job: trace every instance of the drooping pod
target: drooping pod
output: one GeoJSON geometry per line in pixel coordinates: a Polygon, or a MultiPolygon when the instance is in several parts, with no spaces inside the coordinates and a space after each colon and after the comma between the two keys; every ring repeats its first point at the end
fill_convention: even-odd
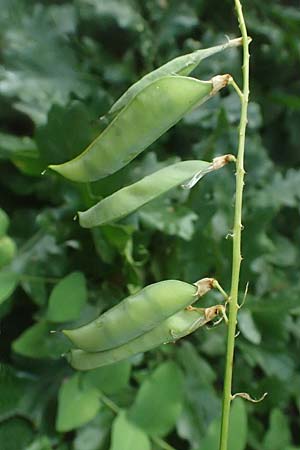
{"type": "Polygon", "coordinates": [[[84,212],[78,212],[80,226],[88,228],[106,224],[110,222],[118,220],[134,212],[139,208],[173,188],[192,178],[193,181],[195,175],[198,180],[208,173],[218,169],[224,165],[231,161],[232,155],[224,155],[214,159],[212,163],[196,160],[184,161],[171,165],[145,177],[137,182],[121,189],[102,200],[84,212]],[[222,164],[218,161],[222,160],[222,164]]]}
{"type": "Polygon", "coordinates": [[[127,91],[113,104],[108,113],[108,115],[113,115],[119,112],[131,99],[145,88],[149,84],[163,76],[174,75],[188,76],[199,64],[204,59],[229,48],[238,46],[242,44],[242,38],[236,38],[228,41],[221,45],[216,46],[204,49],[200,49],[190,53],[176,57],[153,71],[147,74],[127,89],[127,91]]]}
{"type": "Polygon", "coordinates": [[[213,287],[213,278],[205,278],[195,283],[194,285],[176,280],[167,280],[152,284],[146,287],[137,293],[126,298],[118,304],[101,315],[95,320],[79,328],[71,330],[63,330],[63,332],[77,348],[90,352],[95,352],[102,351],[116,347],[133,339],[158,325],[162,321],[196,301],[213,287]]]}
{"type": "Polygon", "coordinates": [[[81,370],[87,370],[94,369],[99,367],[117,362],[130,357],[138,353],[145,352],[163,344],[174,342],[183,337],[193,332],[207,323],[211,321],[220,314],[222,314],[224,309],[224,305],[216,305],[208,308],[196,308],[183,310],[175,314],[159,324],[155,328],[120,346],[109,350],[99,352],[91,353],[76,349],[70,351],[66,356],[67,360],[74,369],[81,370]]]}
{"type": "Polygon", "coordinates": [[[79,222],[82,227],[89,228],[105,224],[122,218],[132,213],[142,206],[166,192],[174,187],[179,185],[191,177],[197,172],[201,170],[206,171],[210,165],[208,162],[193,160],[191,161],[184,161],[171,165],[143,178],[143,179],[131,185],[125,187],[102,200],[86,211],[82,212],[78,212],[79,222]]]}
{"type": "Polygon", "coordinates": [[[94,181],[114,173],[126,165],[175,124],[188,112],[214,95],[222,88],[227,85],[231,75],[220,75],[215,77],[210,81],[202,81],[192,78],[177,76],[166,76],[158,79],[148,85],[131,100],[95,140],[88,146],[86,150],[75,158],[63,164],[48,166],[53,170],[73,181],[84,182],[94,181]]]}

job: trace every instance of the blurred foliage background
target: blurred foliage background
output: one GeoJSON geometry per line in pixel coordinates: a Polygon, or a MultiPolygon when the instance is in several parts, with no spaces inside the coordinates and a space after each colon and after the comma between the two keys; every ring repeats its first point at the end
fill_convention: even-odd
{"type": "MultiPolygon", "coordinates": [[[[40,174],[48,164],[62,162],[81,152],[103,126],[99,119],[122,92],[142,75],[177,55],[224,42],[226,35],[236,38],[239,34],[232,1],[200,0],[81,0],[67,1],[1,0],[0,29],[0,120],[0,203],[2,208],[0,234],[0,307],[1,329],[0,404],[0,441],[2,450],[146,450],[171,449],[216,450],[223,380],[226,328],[224,324],[211,330],[202,330],[174,345],[168,345],[118,364],[82,374],[75,373],[60,356],[69,346],[58,333],[51,336],[49,331],[86,322],[130,293],[152,282],[172,277],[190,282],[205,276],[214,276],[229,291],[231,266],[231,239],[227,236],[232,226],[234,189],[234,170],[232,166],[210,175],[190,192],[176,190],[143,208],[123,222],[88,231],[80,228],[73,215],[120,187],[176,160],[189,158],[210,159],[217,155],[236,151],[239,101],[235,93],[228,89],[201,109],[189,114],[129,167],[106,179],[88,186],[69,182],[53,173],[40,174]]],[[[299,360],[300,338],[299,268],[300,134],[299,58],[300,13],[297,0],[264,2],[253,0],[243,4],[251,37],[251,97],[247,143],[241,300],[246,283],[250,281],[248,299],[239,314],[240,334],[236,343],[234,392],[246,391],[256,398],[268,391],[268,398],[256,405],[235,400],[232,414],[230,450],[296,450],[300,448],[300,365],[299,360]]],[[[231,49],[204,61],[193,75],[202,79],[228,72],[240,81],[241,50],[231,49]]],[[[202,304],[211,305],[220,301],[218,294],[210,293],[202,304]]]]}

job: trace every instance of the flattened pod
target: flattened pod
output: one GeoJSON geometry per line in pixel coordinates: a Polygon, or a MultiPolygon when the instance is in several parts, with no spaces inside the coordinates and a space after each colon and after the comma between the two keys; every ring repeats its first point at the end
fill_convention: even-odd
{"type": "Polygon", "coordinates": [[[85,228],[89,228],[101,225],[118,220],[131,213],[171,189],[180,184],[184,187],[193,187],[205,174],[219,169],[229,162],[236,159],[233,155],[229,154],[217,157],[210,163],[196,160],[179,162],[158,171],[145,177],[141,180],[133,184],[123,188],[102,200],[86,211],[82,212],[78,212],[80,225],[85,228]],[[188,179],[188,183],[183,183],[188,179]]]}
{"type": "Polygon", "coordinates": [[[114,307],[108,310],[97,319],[92,322],[77,329],[71,330],[63,330],[63,332],[72,342],[77,348],[90,352],[94,352],[106,350],[120,345],[142,334],[158,325],[162,321],[191,304],[211,289],[213,279],[209,278],[204,278],[193,285],[177,280],[168,280],[159,282],[146,287],[136,294],[128,297],[114,307]]]}
{"type": "Polygon", "coordinates": [[[118,347],[105,351],[93,353],[89,353],[78,349],[72,350],[66,355],[68,361],[73,368],[79,370],[88,370],[117,362],[130,357],[136,354],[150,350],[160,345],[175,341],[193,332],[197,329],[215,318],[221,312],[222,305],[218,305],[208,308],[198,308],[195,310],[184,310],[177,313],[161,323],[156,327],[140,336],[118,347]]]}
{"type": "Polygon", "coordinates": [[[113,105],[107,114],[116,114],[137,94],[152,82],[164,76],[177,74],[176,75],[188,76],[199,64],[203,59],[220,52],[228,48],[238,46],[242,44],[242,38],[236,38],[238,39],[229,40],[224,44],[204,49],[197,50],[191,53],[184,55],[175,58],[151,72],[147,74],[131,86],[113,105]]]}
{"type": "Polygon", "coordinates": [[[82,212],[78,212],[79,218],[79,222],[82,227],[89,228],[105,224],[120,219],[136,210],[147,203],[190,178],[196,173],[200,171],[206,172],[212,164],[202,161],[193,160],[191,161],[185,161],[177,163],[162,169],[152,174],[133,184],[123,188],[104,199],[86,211],[82,212]]]}
{"type": "Polygon", "coordinates": [[[102,133],[89,145],[85,151],[75,158],[63,164],[48,166],[73,181],[85,182],[94,181],[114,173],[126,165],[176,123],[189,111],[212,96],[228,83],[230,75],[215,76],[211,81],[206,82],[187,77],[175,76],[168,76],[158,79],[147,86],[133,98],[120,112],[102,133]]]}

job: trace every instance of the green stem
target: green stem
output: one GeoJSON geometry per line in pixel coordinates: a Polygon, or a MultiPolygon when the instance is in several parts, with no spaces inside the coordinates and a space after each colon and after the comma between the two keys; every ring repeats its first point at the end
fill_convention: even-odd
{"type": "Polygon", "coordinates": [[[121,407],[120,409],[119,406],[108,397],[102,393],[101,394],[100,399],[102,402],[103,403],[116,414],[117,414],[121,411],[121,407]]]}
{"type": "Polygon", "coordinates": [[[233,78],[231,78],[228,83],[228,84],[233,86],[233,87],[236,91],[238,95],[240,97],[241,103],[243,100],[243,93],[240,89],[238,85],[233,78]]]}
{"type": "Polygon", "coordinates": [[[233,253],[232,272],[231,287],[229,309],[229,317],[227,343],[226,362],[224,385],[220,443],[219,450],[227,450],[228,446],[228,440],[229,420],[232,389],[232,376],[235,340],[237,315],[238,309],[238,296],[240,269],[242,259],[241,252],[242,214],[242,205],[244,181],[244,159],[245,137],[247,122],[247,116],[249,92],[249,41],[241,4],[239,0],[235,0],[235,6],[243,41],[243,64],[242,68],[243,78],[243,87],[241,101],[241,113],[239,129],[239,139],[238,152],[236,166],[236,191],[234,220],[233,237],[233,253]]]}
{"type": "Polygon", "coordinates": [[[222,287],[216,279],[214,279],[213,283],[213,287],[219,291],[222,295],[226,301],[229,301],[229,297],[225,290],[222,287]]]}

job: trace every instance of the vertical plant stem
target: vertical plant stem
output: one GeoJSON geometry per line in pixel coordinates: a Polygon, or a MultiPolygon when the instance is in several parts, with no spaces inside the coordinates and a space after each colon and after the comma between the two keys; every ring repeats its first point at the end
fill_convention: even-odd
{"type": "Polygon", "coordinates": [[[243,78],[243,86],[241,100],[241,114],[239,128],[239,138],[238,151],[236,165],[236,191],[234,221],[233,236],[233,247],[232,270],[231,289],[229,307],[229,317],[227,343],[225,376],[224,383],[220,443],[219,450],[227,450],[228,446],[228,440],[229,420],[232,389],[232,378],[234,351],[238,305],[238,296],[240,269],[242,258],[241,251],[242,213],[242,207],[244,180],[244,159],[245,137],[247,122],[247,116],[249,92],[249,42],[240,0],[235,0],[235,6],[243,41],[243,64],[242,68],[243,78]]]}

